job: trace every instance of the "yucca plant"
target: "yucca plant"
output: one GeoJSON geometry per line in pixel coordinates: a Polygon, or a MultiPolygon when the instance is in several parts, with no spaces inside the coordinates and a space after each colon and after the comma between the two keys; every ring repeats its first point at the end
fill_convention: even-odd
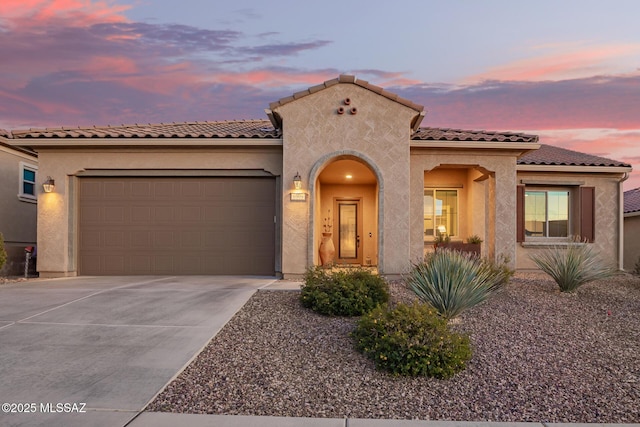
{"type": "Polygon", "coordinates": [[[531,254],[530,257],[540,269],[551,276],[559,286],[562,292],[572,292],[582,285],[589,282],[596,280],[604,279],[615,274],[617,270],[604,262],[591,245],[578,238],[574,238],[565,246],[555,246],[547,248],[538,253],[531,254]]]}
{"type": "Polygon", "coordinates": [[[463,311],[484,301],[508,282],[508,269],[502,269],[492,268],[489,263],[474,256],[457,251],[445,250],[440,250],[426,256],[424,261],[413,265],[411,271],[405,278],[407,284],[420,300],[431,305],[443,317],[450,320],[460,315],[463,311]]]}

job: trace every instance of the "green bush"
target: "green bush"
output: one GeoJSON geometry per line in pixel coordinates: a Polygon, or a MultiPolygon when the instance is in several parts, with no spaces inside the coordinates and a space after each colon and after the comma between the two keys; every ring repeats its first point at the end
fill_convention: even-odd
{"type": "Polygon", "coordinates": [[[464,369],[472,354],[468,336],[451,332],[448,328],[446,320],[439,316],[429,305],[417,303],[411,305],[399,304],[392,310],[385,304],[364,315],[359,321],[352,335],[355,340],[357,349],[373,360],[377,369],[388,371],[395,375],[424,376],[447,378],[464,369]]]}
{"type": "Polygon", "coordinates": [[[593,246],[586,243],[578,238],[575,238],[565,246],[556,246],[544,249],[540,252],[529,256],[536,264],[539,268],[551,276],[559,286],[562,292],[572,292],[582,285],[591,281],[602,279],[609,277],[616,273],[615,267],[607,265],[594,250],[593,246]]]}
{"type": "Polygon", "coordinates": [[[380,304],[385,303],[389,299],[388,285],[382,277],[360,268],[350,268],[345,270],[329,271],[320,267],[313,267],[306,271],[302,288],[301,299],[303,306],[325,315],[348,316],[358,316],[370,311],[380,304]]]}
{"type": "Polygon", "coordinates": [[[0,233],[0,269],[2,269],[7,259],[7,255],[6,251],[4,247],[4,238],[2,233],[0,233]]]}
{"type": "Polygon", "coordinates": [[[450,319],[455,318],[465,310],[481,303],[507,283],[513,272],[507,266],[506,261],[501,265],[484,260],[467,253],[462,253],[458,251],[441,250],[427,255],[422,263],[414,264],[405,280],[409,288],[414,291],[418,298],[434,307],[443,318],[450,319]]]}

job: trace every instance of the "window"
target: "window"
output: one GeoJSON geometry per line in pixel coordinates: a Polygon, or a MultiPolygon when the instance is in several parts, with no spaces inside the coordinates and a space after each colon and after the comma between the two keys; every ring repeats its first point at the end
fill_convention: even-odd
{"type": "Polygon", "coordinates": [[[532,191],[527,190],[525,193],[525,236],[540,237],[567,237],[571,234],[569,231],[569,211],[570,193],[568,190],[552,191],[539,190],[532,191]]]}
{"type": "Polygon", "coordinates": [[[37,166],[21,162],[20,161],[20,171],[19,188],[18,199],[29,202],[36,202],[36,184],[37,166]]]}
{"type": "Polygon", "coordinates": [[[425,242],[432,242],[433,238],[439,236],[458,236],[458,190],[454,189],[424,189],[424,238],[425,242]]]}
{"type": "Polygon", "coordinates": [[[516,209],[517,221],[517,242],[548,240],[565,240],[572,236],[578,236],[592,243],[595,238],[595,187],[573,186],[556,187],[536,185],[518,185],[517,190],[517,205],[516,209]]]}

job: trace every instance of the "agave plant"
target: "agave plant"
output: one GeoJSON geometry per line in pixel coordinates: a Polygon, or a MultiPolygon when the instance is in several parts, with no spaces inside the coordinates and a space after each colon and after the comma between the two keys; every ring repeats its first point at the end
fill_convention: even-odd
{"type": "Polygon", "coordinates": [[[538,267],[553,278],[559,286],[562,292],[572,292],[582,285],[589,282],[606,278],[615,274],[617,270],[604,262],[591,245],[587,244],[578,238],[575,238],[565,246],[554,246],[537,253],[529,256],[535,262],[538,267]]]}
{"type": "Polygon", "coordinates": [[[414,264],[410,272],[405,279],[408,286],[420,299],[434,307],[442,317],[450,320],[460,315],[463,311],[484,301],[503,286],[508,280],[508,270],[492,268],[490,264],[469,254],[448,250],[439,250],[427,256],[423,262],[414,264]]]}

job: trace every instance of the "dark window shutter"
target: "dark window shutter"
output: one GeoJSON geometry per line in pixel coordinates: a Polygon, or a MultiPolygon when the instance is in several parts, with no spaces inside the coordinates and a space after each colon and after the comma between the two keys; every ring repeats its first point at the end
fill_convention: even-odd
{"type": "Polygon", "coordinates": [[[525,190],[525,186],[519,185],[517,188],[517,201],[516,212],[517,230],[517,234],[516,238],[517,242],[525,242],[525,220],[524,216],[525,190]]]}
{"type": "Polygon", "coordinates": [[[595,187],[580,187],[580,235],[582,239],[585,239],[589,242],[593,242],[595,238],[595,187]]]}

